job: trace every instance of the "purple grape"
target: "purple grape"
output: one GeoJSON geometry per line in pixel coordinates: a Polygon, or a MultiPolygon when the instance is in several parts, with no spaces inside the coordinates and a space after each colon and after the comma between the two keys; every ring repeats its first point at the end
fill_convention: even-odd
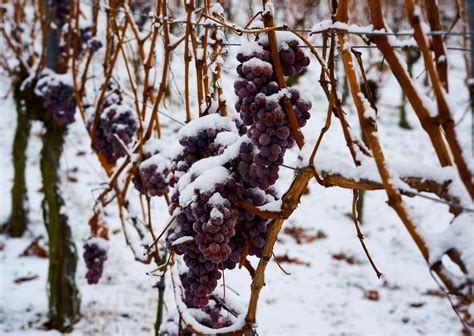
{"type": "MultiPolygon", "coordinates": [[[[115,164],[118,159],[126,155],[123,145],[129,145],[132,141],[136,128],[136,121],[131,108],[123,102],[120,90],[115,84],[110,84],[108,88],[103,106],[103,110],[99,118],[95,133],[95,137],[93,142],[94,146],[99,152],[103,154],[107,161],[111,164],[115,164]]],[[[92,120],[89,120],[88,126],[90,129],[92,120]]]]}
{"type": "Polygon", "coordinates": [[[35,92],[43,98],[43,106],[46,111],[59,126],[66,126],[74,122],[75,118],[76,102],[72,85],[67,82],[62,75],[48,74],[39,79],[35,92]]]}
{"type": "Polygon", "coordinates": [[[92,240],[85,243],[83,247],[84,249],[83,257],[86,264],[87,270],[86,277],[88,284],[97,284],[102,276],[103,270],[103,265],[107,257],[107,251],[104,249],[97,243],[92,240]]]}

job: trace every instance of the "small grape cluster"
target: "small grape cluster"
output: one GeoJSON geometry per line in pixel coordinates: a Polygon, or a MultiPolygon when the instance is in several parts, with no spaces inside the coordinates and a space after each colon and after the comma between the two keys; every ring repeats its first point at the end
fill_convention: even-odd
{"type": "Polygon", "coordinates": [[[72,85],[67,80],[64,75],[52,74],[47,74],[39,79],[35,90],[36,94],[42,97],[43,102],[43,106],[46,111],[59,126],[66,126],[74,122],[75,118],[76,102],[72,85]]]}
{"type": "Polygon", "coordinates": [[[107,260],[107,251],[101,244],[97,242],[92,239],[83,245],[84,250],[83,257],[86,264],[87,270],[86,277],[88,284],[97,284],[102,276],[104,264],[105,260],[107,260]]]}
{"type": "MultiPolygon", "coordinates": [[[[311,102],[302,98],[298,90],[292,89],[281,91],[274,77],[270,54],[267,43],[261,43],[250,49],[239,53],[236,58],[240,63],[237,68],[238,78],[234,84],[234,90],[239,99],[235,107],[241,116],[243,123],[249,127],[247,133],[257,150],[253,149],[251,144],[242,144],[241,149],[242,158],[239,171],[250,185],[264,190],[274,184],[278,178],[279,167],[282,163],[286,149],[293,147],[295,141],[285,113],[280,103],[280,99],[286,95],[292,104],[300,127],[304,126],[310,115],[311,102]]],[[[279,54],[284,74],[290,76],[298,74],[309,64],[309,59],[301,49],[297,48],[298,40],[290,40],[280,44],[279,54]]]]}
{"type": "Polygon", "coordinates": [[[67,22],[67,17],[69,16],[70,12],[70,0],[50,0],[49,3],[50,13],[54,13],[54,19],[55,19],[54,23],[59,27],[63,27],[67,22]]]}
{"type": "MultiPolygon", "coordinates": [[[[126,151],[122,145],[129,145],[132,141],[136,128],[136,121],[134,117],[132,109],[124,102],[119,88],[115,85],[109,85],[103,106],[103,110],[99,118],[94,139],[94,146],[98,151],[104,155],[108,163],[115,164],[118,159],[126,155],[126,151]]],[[[89,129],[91,127],[92,119],[88,124],[89,129]]]]}
{"type": "MultiPolygon", "coordinates": [[[[223,316],[221,306],[217,305],[214,301],[210,301],[201,309],[208,315],[198,320],[198,322],[205,326],[212,328],[221,328],[232,324],[228,317],[223,316]]],[[[180,274],[181,284],[184,290],[184,294],[183,301],[187,306],[188,308],[192,308],[196,307],[193,303],[191,291],[191,285],[189,281],[190,278],[188,272],[180,274]]]]}
{"type": "Polygon", "coordinates": [[[96,37],[92,35],[92,26],[86,26],[79,28],[78,34],[74,29],[70,35],[66,26],[62,31],[62,40],[64,42],[59,45],[59,50],[62,54],[66,54],[66,49],[68,44],[73,45],[77,38],[77,43],[76,54],[80,56],[84,54],[85,51],[88,51],[90,55],[95,54],[103,45],[101,41],[96,37]]]}
{"type": "Polygon", "coordinates": [[[162,146],[159,142],[159,140],[151,140],[143,147],[142,157],[142,161],[139,166],[137,174],[133,178],[132,180],[136,189],[142,194],[146,194],[150,196],[162,196],[168,192],[169,188],[169,182],[171,177],[170,166],[171,164],[169,160],[162,152],[162,146]]]}

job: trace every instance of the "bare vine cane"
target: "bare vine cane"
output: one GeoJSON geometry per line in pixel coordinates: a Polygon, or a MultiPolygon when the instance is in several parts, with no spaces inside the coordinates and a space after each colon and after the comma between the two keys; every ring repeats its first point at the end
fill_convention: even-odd
{"type": "MultiPolygon", "coordinates": [[[[429,263],[429,251],[426,243],[419,233],[415,224],[412,220],[403,202],[400,194],[397,189],[393,184],[391,174],[387,167],[384,155],[378,139],[376,117],[368,102],[363,96],[360,90],[360,85],[353,65],[353,61],[351,53],[345,46],[344,35],[339,36],[339,44],[342,55],[342,59],[354,102],[357,109],[360,124],[366,136],[372,151],[374,159],[388,197],[388,204],[395,210],[422,254],[425,260],[429,263]]],[[[452,293],[456,293],[461,298],[466,299],[465,295],[461,293],[450,275],[441,263],[437,263],[431,267],[436,273],[444,284],[452,293]]],[[[347,22],[347,1],[341,1],[338,7],[338,11],[336,15],[339,21],[343,22],[347,22]]]]}
{"type": "MultiPolygon", "coordinates": [[[[428,72],[433,90],[435,94],[438,107],[438,118],[443,130],[461,178],[472,199],[474,199],[474,191],[473,174],[463,154],[463,150],[458,140],[452,115],[452,111],[447,99],[447,94],[443,86],[442,80],[443,80],[435,66],[433,65],[432,58],[427,39],[421,27],[421,16],[415,13],[415,4],[413,0],[405,0],[408,13],[409,20],[414,30],[414,35],[422,53],[425,66],[428,72]]],[[[434,8],[437,8],[434,3],[434,8]]]]}
{"type": "MultiPolygon", "coordinates": [[[[431,37],[433,50],[435,54],[435,62],[440,79],[444,88],[447,92],[449,91],[448,74],[448,62],[445,45],[444,44],[443,37],[440,35],[434,35],[431,37]]],[[[436,1],[429,0],[425,0],[424,3],[426,7],[426,12],[431,31],[442,31],[442,27],[439,12],[438,6],[436,1]]],[[[457,18],[459,18],[459,14],[458,12],[457,18]]]]}
{"type": "MultiPolygon", "coordinates": [[[[251,286],[251,294],[245,321],[248,326],[252,328],[256,321],[256,311],[260,292],[265,283],[264,276],[266,267],[271,258],[274,246],[279,232],[285,220],[282,218],[280,219],[275,219],[270,223],[267,238],[263,249],[262,256],[258,264],[251,286]]],[[[291,186],[282,198],[282,210],[284,211],[293,212],[297,207],[300,198],[313,176],[313,170],[309,167],[300,170],[297,174],[291,186]]],[[[245,335],[252,335],[251,328],[249,332],[248,330],[245,335]]]]}
{"type": "MultiPolygon", "coordinates": [[[[423,128],[430,138],[434,149],[436,153],[441,166],[448,166],[452,165],[451,157],[449,153],[443,136],[439,127],[439,123],[436,119],[431,117],[429,112],[424,105],[419,93],[410,77],[392,47],[389,41],[388,36],[384,35],[372,35],[371,39],[377,46],[387,62],[414,110],[423,128]]],[[[374,29],[387,31],[382,13],[381,0],[368,0],[371,18],[374,29]]]]}

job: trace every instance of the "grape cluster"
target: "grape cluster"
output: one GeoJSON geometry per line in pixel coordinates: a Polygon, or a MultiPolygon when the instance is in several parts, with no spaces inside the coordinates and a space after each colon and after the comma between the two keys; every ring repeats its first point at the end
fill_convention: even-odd
{"type": "Polygon", "coordinates": [[[209,303],[208,296],[214,291],[217,286],[217,282],[221,277],[221,273],[217,265],[205,259],[198,249],[196,245],[190,245],[188,251],[183,257],[184,261],[188,267],[188,271],[186,274],[186,280],[188,284],[187,295],[190,305],[197,307],[203,307],[209,303]]]}
{"type": "MultiPolygon", "coordinates": [[[[211,301],[201,308],[208,315],[198,320],[201,324],[211,328],[221,328],[227,326],[231,324],[229,318],[223,316],[221,307],[213,301],[211,301]]],[[[189,272],[187,272],[180,274],[180,275],[181,284],[184,290],[184,294],[183,301],[187,306],[189,308],[193,308],[197,306],[193,303],[192,294],[192,285],[190,282],[191,277],[190,277],[189,272]]]]}
{"type": "Polygon", "coordinates": [[[68,44],[73,45],[77,38],[77,43],[76,54],[80,56],[86,51],[87,51],[92,55],[96,53],[103,45],[101,41],[96,37],[92,35],[92,26],[85,26],[80,28],[78,33],[74,29],[71,34],[70,34],[66,26],[62,31],[62,41],[64,42],[59,45],[59,50],[62,54],[66,54],[66,49],[68,44]]]}
{"type": "Polygon", "coordinates": [[[63,27],[67,22],[67,17],[69,16],[70,12],[70,0],[50,0],[48,6],[49,4],[50,13],[54,13],[54,23],[59,27],[63,27]]]}
{"type": "Polygon", "coordinates": [[[107,258],[107,251],[97,242],[92,240],[85,243],[83,247],[84,249],[83,257],[86,264],[87,270],[86,277],[88,284],[97,284],[102,276],[104,263],[107,258]]]}
{"type": "Polygon", "coordinates": [[[181,151],[171,160],[171,169],[170,185],[173,186],[186,171],[196,162],[205,157],[218,155],[223,148],[223,144],[215,139],[223,133],[237,133],[241,134],[247,130],[237,119],[231,120],[226,118],[220,119],[220,115],[212,114],[207,116],[196,119],[192,124],[196,123],[196,129],[189,132],[190,128],[184,127],[179,136],[179,142],[182,147],[181,151]],[[225,120],[224,123],[219,121],[225,120]]]}
{"type": "Polygon", "coordinates": [[[157,140],[151,140],[143,147],[142,160],[139,166],[137,174],[133,178],[132,180],[136,189],[142,194],[147,194],[150,196],[162,196],[168,192],[170,176],[170,161],[166,156],[161,153],[159,141],[157,140]]]}
{"type": "MultiPolygon", "coordinates": [[[[168,231],[167,239],[169,248],[180,255],[184,254],[184,261],[189,269],[187,278],[190,285],[190,295],[193,305],[200,307],[205,306],[208,302],[208,296],[215,288],[220,277],[220,269],[233,269],[240,260],[240,253],[244,242],[236,232],[236,228],[239,218],[239,213],[233,205],[242,192],[242,187],[231,175],[226,181],[215,184],[212,189],[201,191],[196,189],[193,202],[184,207],[180,205],[175,206],[176,225],[168,231]],[[179,244],[174,244],[178,239],[191,236],[192,240],[179,244]]],[[[172,199],[174,203],[178,201],[175,194],[172,199]]]]}
{"type": "MultiPolygon", "coordinates": [[[[262,42],[238,54],[237,58],[240,63],[237,68],[239,77],[234,84],[234,90],[239,99],[236,106],[242,121],[230,127],[221,119],[211,115],[192,121],[180,131],[180,144],[182,148],[172,161],[171,170],[173,177],[169,184],[175,188],[171,197],[170,212],[175,218],[175,223],[168,231],[166,240],[170,250],[182,256],[189,270],[180,275],[185,291],[185,302],[189,307],[200,308],[207,314],[208,320],[200,322],[212,327],[219,327],[219,310],[209,304],[209,296],[216,287],[222,271],[235,268],[247,254],[261,257],[267,234],[269,221],[258,216],[252,212],[237,206],[237,201],[243,201],[254,207],[261,207],[278,199],[272,186],[278,178],[279,167],[283,162],[285,151],[293,146],[295,141],[280,101],[284,95],[292,105],[300,127],[305,125],[310,116],[311,103],[301,97],[297,89],[280,90],[274,76],[268,44],[262,42]]],[[[298,42],[291,39],[279,43],[279,54],[285,77],[299,74],[309,63],[309,59],[298,46],[298,42]]]]}
{"type": "Polygon", "coordinates": [[[71,124],[75,119],[76,102],[72,85],[65,79],[63,75],[51,74],[47,74],[38,80],[35,93],[42,97],[43,102],[43,106],[46,111],[58,125],[65,126],[71,124]]]}
{"type": "MultiPolygon", "coordinates": [[[[115,164],[118,159],[126,155],[126,152],[121,143],[127,145],[131,143],[136,129],[136,121],[134,117],[132,109],[123,101],[120,90],[115,84],[109,86],[103,106],[103,110],[100,115],[96,129],[94,140],[94,146],[99,152],[103,154],[109,164],[115,164]]],[[[90,129],[92,120],[88,124],[90,129]]]]}
{"type": "Polygon", "coordinates": [[[245,132],[241,123],[215,115],[210,115],[190,123],[187,127],[190,131],[184,129],[180,136],[181,151],[173,160],[172,168],[176,185],[174,192],[171,198],[170,213],[175,216],[176,224],[168,231],[167,240],[169,249],[182,256],[189,270],[186,274],[186,280],[189,285],[188,294],[190,303],[197,307],[203,307],[208,304],[208,297],[214,290],[221,275],[220,270],[234,268],[240,260],[240,254],[244,242],[240,233],[236,230],[239,223],[239,212],[235,206],[235,202],[243,194],[243,186],[240,176],[227,168],[221,167],[220,172],[225,172],[225,178],[214,177],[209,183],[203,183],[203,177],[190,171],[191,167],[196,163],[206,158],[221,156],[227,147],[240,138],[239,133],[245,132]],[[187,200],[179,199],[184,193],[188,193],[187,200]],[[184,237],[192,239],[179,244],[184,237]]]}
{"type": "Polygon", "coordinates": [[[203,192],[196,191],[196,200],[190,204],[189,208],[194,221],[193,228],[196,233],[195,241],[200,251],[206,259],[218,265],[229,259],[237,263],[240,258],[238,253],[233,252],[229,244],[230,240],[236,233],[235,227],[240,215],[233,205],[242,192],[242,187],[236,179],[231,176],[223,183],[216,183],[212,192],[207,191],[203,192]]]}
{"type": "MultiPolygon", "coordinates": [[[[311,107],[310,101],[303,99],[297,89],[289,89],[285,91],[281,91],[274,77],[270,54],[267,44],[262,43],[246,52],[242,52],[237,55],[237,59],[240,63],[237,68],[238,78],[234,84],[234,90],[239,99],[236,105],[236,110],[240,113],[243,123],[249,127],[247,133],[257,151],[253,149],[251,144],[245,143],[241,145],[241,159],[239,171],[253,187],[258,187],[264,190],[275,183],[279,176],[279,167],[283,162],[285,151],[294,145],[294,137],[288,125],[287,117],[280,103],[281,98],[286,95],[292,104],[300,127],[305,125],[310,116],[309,111],[311,107]]],[[[298,41],[291,40],[286,43],[280,44],[279,54],[284,74],[288,76],[297,74],[309,64],[309,59],[301,49],[297,48],[298,41]]]]}

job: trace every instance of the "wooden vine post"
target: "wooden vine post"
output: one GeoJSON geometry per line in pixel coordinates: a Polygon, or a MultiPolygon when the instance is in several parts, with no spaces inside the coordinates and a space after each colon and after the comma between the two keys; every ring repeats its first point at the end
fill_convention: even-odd
{"type": "MultiPolygon", "coordinates": [[[[31,90],[26,87],[22,88],[22,82],[29,76],[27,66],[22,60],[21,55],[17,53],[17,59],[20,65],[11,73],[15,78],[12,85],[14,99],[17,115],[17,122],[16,129],[12,146],[12,164],[14,171],[13,185],[11,191],[11,210],[10,215],[6,222],[0,230],[12,237],[21,237],[27,228],[28,220],[28,199],[25,173],[27,160],[26,153],[31,125],[31,113],[29,113],[31,105],[27,97],[31,90]]],[[[17,12],[22,9],[15,5],[14,9],[15,13],[15,19],[13,23],[15,28],[10,39],[2,29],[3,35],[10,49],[14,42],[19,45],[24,43],[22,35],[16,33],[19,29],[19,25],[24,23],[24,16],[17,12]]],[[[0,10],[0,26],[6,21],[6,10],[0,10]]]]}
{"type": "MultiPolygon", "coordinates": [[[[61,195],[60,161],[64,143],[64,139],[67,129],[63,126],[58,125],[46,111],[42,111],[42,118],[46,131],[43,137],[43,147],[41,153],[40,166],[43,183],[44,200],[42,204],[44,220],[47,229],[49,244],[48,297],[49,297],[48,326],[62,332],[66,332],[72,329],[72,325],[79,320],[80,298],[75,282],[75,277],[77,260],[76,249],[71,236],[71,230],[68,224],[68,218],[66,214],[64,201],[61,195]]],[[[48,33],[48,40],[46,52],[46,64],[53,72],[58,70],[57,50],[58,42],[58,31],[51,27],[48,33]]],[[[46,1],[46,16],[54,15],[54,12],[46,1]]]]}
{"type": "Polygon", "coordinates": [[[25,231],[28,223],[28,200],[26,180],[25,174],[27,157],[26,154],[31,125],[31,121],[28,109],[28,101],[24,99],[24,93],[21,89],[23,76],[13,84],[14,99],[17,113],[17,122],[12,149],[12,157],[14,173],[13,185],[11,192],[11,211],[10,216],[5,225],[4,230],[12,237],[21,237],[25,231]]]}

